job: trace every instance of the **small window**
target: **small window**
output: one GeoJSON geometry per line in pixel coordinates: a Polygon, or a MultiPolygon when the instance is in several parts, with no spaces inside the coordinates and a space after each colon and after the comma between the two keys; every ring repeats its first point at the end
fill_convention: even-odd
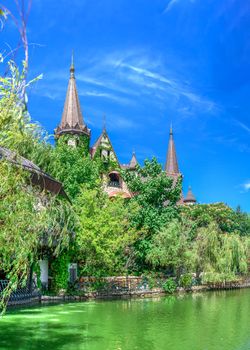
{"type": "Polygon", "coordinates": [[[109,176],[109,186],[112,187],[121,187],[120,178],[119,174],[117,173],[110,173],[109,176]]]}

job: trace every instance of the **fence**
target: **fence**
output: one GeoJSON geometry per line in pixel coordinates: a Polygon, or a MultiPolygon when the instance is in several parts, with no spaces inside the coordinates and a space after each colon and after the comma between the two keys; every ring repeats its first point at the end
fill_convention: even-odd
{"type": "MultiPolygon", "coordinates": [[[[34,281],[33,280],[32,286],[18,287],[16,290],[11,293],[8,303],[10,305],[15,305],[23,303],[26,303],[35,300],[39,300],[41,295],[40,291],[37,288],[34,281]]],[[[7,280],[0,280],[0,299],[5,289],[8,285],[9,281],[7,280]]]]}

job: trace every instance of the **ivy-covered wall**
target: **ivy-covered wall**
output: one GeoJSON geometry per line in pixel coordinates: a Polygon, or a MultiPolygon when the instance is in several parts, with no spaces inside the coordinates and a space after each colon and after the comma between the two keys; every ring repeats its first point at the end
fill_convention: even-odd
{"type": "Polygon", "coordinates": [[[50,274],[52,278],[52,282],[51,289],[55,292],[59,292],[62,288],[63,290],[67,289],[69,276],[68,268],[70,261],[70,257],[68,252],[63,252],[56,258],[51,262],[50,270],[50,274]]]}
{"type": "Polygon", "coordinates": [[[119,170],[119,164],[112,146],[106,134],[103,134],[101,141],[95,152],[94,161],[98,162],[99,167],[101,175],[102,174],[106,174],[113,170],[119,170]]]}
{"type": "Polygon", "coordinates": [[[83,156],[85,156],[90,153],[89,152],[90,142],[90,137],[87,135],[68,134],[63,134],[57,139],[56,143],[62,143],[60,142],[76,147],[78,147],[80,151],[81,151],[83,156]]]}

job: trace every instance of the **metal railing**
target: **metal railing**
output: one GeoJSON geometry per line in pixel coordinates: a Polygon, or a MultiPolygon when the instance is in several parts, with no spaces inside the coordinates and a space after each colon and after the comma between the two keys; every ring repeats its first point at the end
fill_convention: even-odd
{"type": "Polygon", "coordinates": [[[116,181],[111,181],[108,183],[108,187],[122,188],[121,187],[121,186],[120,182],[116,181]]]}
{"type": "MultiPolygon", "coordinates": [[[[11,294],[8,302],[23,301],[35,298],[35,297],[39,297],[41,294],[39,290],[36,286],[34,280],[31,287],[30,285],[30,288],[27,284],[25,287],[19,287],[14,291],[11,294]]],[[[8,286],[9,281],[7,280],[0,280],[0,301],[4,291],[8,286]]]]}

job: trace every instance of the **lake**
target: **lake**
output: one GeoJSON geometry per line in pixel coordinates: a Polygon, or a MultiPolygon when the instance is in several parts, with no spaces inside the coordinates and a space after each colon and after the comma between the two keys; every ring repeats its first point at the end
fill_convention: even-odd
{"type": "Polygon", "coordinates": [[[146,350],[241,350],[250,350],[250,289],[229,291],[211,292],[199,294],[187,294],[179,296],[169,296],[152,299],[141,299],[106,301],[96,301],[40,306],[11,310],[0,321],[0,349],[17,350],[45,349],[50,350],[131,350],[135,349],[146,350]]]}

